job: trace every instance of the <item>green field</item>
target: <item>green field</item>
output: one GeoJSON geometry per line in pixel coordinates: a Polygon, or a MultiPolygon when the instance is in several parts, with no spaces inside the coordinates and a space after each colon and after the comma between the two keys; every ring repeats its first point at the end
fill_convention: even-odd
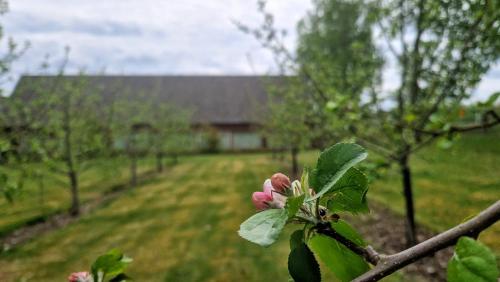
{"type": "MultiPolygon", "coordinates": [[[[238,237],[237,232],[240,223],[254,212],[250,199],[252,191],[260,189],[264,179],[277,170],[283,170],[282,164],[263,154],[196,156],[182,158],[179,164],[156,176],[149,182],[125,193],[116,200],[84,217],[69,226],[42,236],[0,255],[0,281],[63,281],[71,271],[86,270],[94,258],[112,248],[119,248],[135,259],[127,272],[138,281],[287,281],[286,261],[289,249],[286,234],[274,245],[267,249],[256,246],[238,237]]],[[[499,165],[500,149],[497,145],[500,136],[497,132],[490,135],[475,134],[466,136],[450,151],[441,151],[433,148],[421,153],[413,159],[415,178],[416,198],[419,222],[435,230],[442,230],[457,223],[500,198],[499,165]]],[[[389,204],[397,213],[402,211],[402,202],[397,174],[391,170],[386,177],[374,183],[368,196],[371,200],[389,204]]],[[[481,236],[482,240],[499,252],[500,246],[498,242],[500,228],[498,224],[481,236]]],[[[311,164],[317,152],[309,152],[301,156],[301,162],[311,164]]],[[[104,186],[98,184],[87,193],[95,193],[104,186]]]]}
{"type": "Polygon", "coordinates": [[[11,281],[23,277],[40,281],[62,281],[70,271],[85,269],[96,256],[112,247],[118,247],[135,259],[129,273],[139,281],[204,281],[208,280],[223,281],[227,279],[245,281],[261,281],[263,273],[270,279],[282,279],[287,276],[286,264],[287,241],[268,249],[262,249],[240,239],[236,233],[240,222],[254,211],[248,197],[253,189],[259,189],[263,178],[276,167],[264,156],[247,155],[245,156],[195,157],[187,159],[160,177],[154,182],[127,193],[111,204],[82,219],[77,223],[31,242],[2,256],[0,263],[0,281],[11,281]]]}
{"type": "MultiPolygon", "coordinates": [[[[453,147],[447,150],[442,150],[435,147],[429,147],[419,153],[412,159],[414,192],[416,200],[417,221],[436,231],[442,231],[460,223],[500,199],[500,129],[486,133],[479,132],[463,135],[453,147]]],[[[369,194],[371,199],[378,201],[392,208],[399,213],[403,214],[404,204],[401,196],[400,179],[397,170],[391,169],[384,178],[373,183],[369,194]]],[[[481,234],[480,239],[496,251],[497,256],[500,256],[500,223],[497,222],[494,226],[481,234]]]]}
{"type": "MultiPolygon", "coordinates": [[[[67,177],[61,173],[49,172],[41,169],[41,164],[33,164],[25,171],[43,171],[43,175],[39,178],[32,176],[25,178],[23,186],[15,196],[15,202],[9,203],[4,197],[0,197],[0,236],[28,223],[37,221],[58,212],[68,210],[70,205],[70,197],[68,181],[67,177]]],[[[128,169],[128,161],[124,158],[118,158],[110,160],[101,160],[88,163],[89,169],[84,169],[80,176],[80,197],[82,202],[94,200],[99,197],[120,185],[127,183],[129,178],[128,169]]],[[[154,169],[154,163],[153,159],[144,159],[139,162],[138,169],[139,175],[154,169]]],[[[19,170],[14,167],[3,168],[15,179],[17,179],[19,170]]]]}

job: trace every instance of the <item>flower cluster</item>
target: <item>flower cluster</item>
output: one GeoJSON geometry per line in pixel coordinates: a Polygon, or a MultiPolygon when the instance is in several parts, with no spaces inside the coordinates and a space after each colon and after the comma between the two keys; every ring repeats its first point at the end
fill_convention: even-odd
{"type": "Polygon", "coordinates": [[[275,173],[270,179],[266,179],[263,185],[263,192],[254,192],[252,195],[252,201],[257,209],[258,210],[265,210],[271,208],[284,208],[288,196],[297,196],[303,194],[303,192],[299,181],[291,182],[289,177],[282,173],[275,173]]]}
{"type": "Polygon", "coordinates": [[[92,275],[88,272],[74,272],[76,273],[72,273],[68,278],[68,281],[71,282],[92,282],[94,281],[92,275]]]}

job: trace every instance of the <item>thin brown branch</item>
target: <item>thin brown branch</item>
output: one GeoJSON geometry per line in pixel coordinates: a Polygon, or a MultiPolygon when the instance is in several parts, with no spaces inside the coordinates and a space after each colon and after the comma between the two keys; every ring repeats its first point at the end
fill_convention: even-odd
{"type": "Polygon", "coordinates": [[[375,250],[369,246],[366,248],[362,247],[335,231],[328,222],[321,222],[316,225],[315,228],[318,234],[321,234],[332,238],[342,244],[355,253],[363,257],[365,260],[374,265],[377,265],[380,258],[379,254],[375,250]]]}
{"type": "Polygon", "coordinates": [[[391,160],[396,160],[398,159],[393,152],[389,150],[384,147],[374,143],[374,142],[369,140],[365,137],[361,137],[356,135],[356,140],[360,145],[364,146],[383,157],[387,158],[391,160]]]}
{"type": "Polygon", "coordinates": [[[485,122],[478,124],[474,124],[462,126],[452,126],[447,130],[436,131],[426,130],[415,129],[417,132],[433,136],[433,137],[437,137],[448,134],[457,133],[462,133],[476,130],[481,129],[485,129],[493,127],[500,124],[500,117],[497,113],[491,110],[484,114],[483,120],[485,120],[485,122]],[[493,117],[493,121],[487,122],[488,115],[489,116],[493,117]]]}
{"type": "MultiPolygon", "coordinates": [[[[449,76],[447,80],[445,81],[443,89],[445,89],[437,98],[432,105],[428,111],[424,114],[422,119],[419,122],[417,128],[424,128],[428,121],[431,115],[435,113],[439,108],[442,102],[449,94],[449,89],[451,89],[456,81],[456,76],[449,76]]],[[[456,60],[453,68],[449,73],[459,73],[464,64],[463,63],[469,51],[477,47],[478,42],[472,40],[474,36],[476,36],[475,32],[471,32],[465,41],[464,47],[460,51],[460,59],[456,60]]],[[[469,29],[475,30],[480,24],[484,17],[484,13],[481,13],[476,19],[469,29]]],[[[434,89],[439,82],[441,78],[440,76],[437,76],[435,80],[429,85],[433,85],[429,89],[434,89]]],[[[488,28],[496,21],[490,20],[487,24],[488,28]]],[[[446,60],[442,65],[447,65],[450,63],[446,60]]]]}
{"type": "Polygon", "coordinates": [[[418,260],[435,253],[447,247],[454,245],[459,238],[463,236],[477,237],[479,233],[492,225],[500,219],[500,199],[475,217],[461,224],[435,236],[415,246],[395,254],[388,256],[381,256],[375,268],[374,268],[352,281],[356,282],[377,281],[406,266],[418,260]]]}
{"type": "Polygon", "coordinates": [[[394,47],[389,36],[388,37],[389,32],[387,30],[383,25],[379,17],[376,22],[381,31],[381,35],[383,36],[385,40],[389,50],[393,55],[398,62],[401,63],[401,54],[398,53],[394,47]]]}

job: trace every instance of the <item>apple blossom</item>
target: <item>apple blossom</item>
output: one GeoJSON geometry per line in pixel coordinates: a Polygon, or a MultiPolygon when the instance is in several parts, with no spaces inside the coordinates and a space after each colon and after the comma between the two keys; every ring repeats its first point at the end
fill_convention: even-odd
{"type": "Polygon", "coordinates": [[[254,192],[252,195],[252,201],[258,210],[264,210],[270,208],[283,208],[285,205],[287,197],[283,195],[274,188],[271,183],[271,179],[267,179],[263,185],[263,192],[254,192]]]}
{"type": "Polygon", "coordinates": [[[71,282],[93,282],[93,280],[91,274],[88,272],[74,272],[76,273],[72,273],[68,278],[68,281],[71,282]]]}

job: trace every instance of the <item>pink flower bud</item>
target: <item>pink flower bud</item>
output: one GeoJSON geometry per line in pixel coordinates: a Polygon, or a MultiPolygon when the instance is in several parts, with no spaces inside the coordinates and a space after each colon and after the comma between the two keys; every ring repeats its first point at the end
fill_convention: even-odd
{"type": "Polygon", "coordinates": [[[263,189],[264,193],[267,193],[265,194],[272,196],[270,197],[274,196],[272,195],[273,190],[274,190],[270,179],[266,179],[263,185],[263,189]]]}
{"type": "Polygon", "coordinates": [[[264,192],[254,192],[252,195],[252,201],[257,209],[260,210],[264,210],[268,208],[269,208],[269,203],[272,202],[273,199],[271,195],[264,192]]]}
{"type": "Polygon", "coordinates": [[[263,185],[263,192],[254,192],[252,195],[252,201],[258,210],[264,210],[270,208],[283,208],[285,205],[287,197],[282,195],[276,191],[272,185],[270,179],[267,179],[263,185]]]}
{"type": "Polygon", "coordinates": [[[72,273],[68,278],[68,281],[71,282],[92,282],[92,276],[87,272],[74,272],[76,273],[72,273]]]}
{"type": "Polygon", "coordinates": [[[289,177],[281,173],[275,173],[271,178],[271,182],[272,186],[275,190],[279,192],[283,192],[287,189],[290,188],[291,184],[289,177]]]}

